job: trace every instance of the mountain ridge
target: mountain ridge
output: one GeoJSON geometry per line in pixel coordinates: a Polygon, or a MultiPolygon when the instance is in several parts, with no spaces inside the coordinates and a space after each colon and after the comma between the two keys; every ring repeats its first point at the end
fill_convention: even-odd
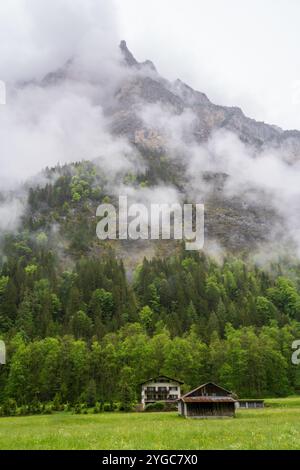
{"type": "MultiPolygon", "coordinates": [[[[177,112],[182,112],[186,108],[190,108],[197,114],[198,121],[194,135],[199,143],[208,138],[215,129],[225,129],[235,133],[242,141],[248,144],[253,145],[258,149],[267,145],[276,148],[280,147],[280,145],[288,143],[290,148],[295,146],[291,161],[300,154],[300,132],[297,130],[284,130],[277,126],[253,119],[245,115],[241,108],[234,106],[229,107],[213,104],[205,94],[194,89],[179,79],[173,83],[161,78],[154,65],[152,70],[157,73],[157,79],[145,77],[147,91],[152,88],[152,92],[146,94],[143,86],[140,87],[140,97],[151,102],[158,102],[167,103],[174,106],[177,112]]],[[[130,67],[144,68],[148,65],[149,61],[139,63],[127,47],[127,43],[123,40],[120,45],[120,49],[127,65],[130,67]]],[[[129,90],[127,85],[126,91],[128,95],[129,90]]]]}
{"type": "MultiPolygon", "coordinates": [[[[277,127],[250,119],[237,107],[226,107],[213,104],[205,94],[195,90],[179,79],[171,82],[161,76],[151,61],[138,62],[128,48],[126,41],[121,41],[119,61],[121,76],[109,89],[110,95],[104,94],[104,99],[99,103],[107,120],[107,126],[114,139],[123,138],[131,145],[125,150],[136,154],[144,170],[135,169],[136,175],[125,174],[120,178],[111,182],[112,187],[119,188],[128,185],[128,181],[134,181],[130,190],[141,191],[146,187],[155,191],[156,187],[174,187],[178,192],[179,198],[204,203],[206,208],[206,239],[232,252],[258,249],[260,246],[282,238],[284,230],[282,214],[277,212],[273,202],[273,195],[255,185],[246,187],[242,185],[233,193],[227,190],[231,180],[235,176],[220,168],[211,169],[204,167],[197,172],[190,166],[193,153],[196,160],[204,147],[206,151],[206,159],[223,159],[222,141],[220,154],[213,155],[214,149],[209,148],[209,141],[216,132],[223,131],[231,133],[249,149],[249,154],[253,160],[266,149],[277,151],[283,161],[291,165],[300,158],[300,131],[285,131],[277,127]]],[[[40,85],[47,88],[69,80],[80,80],[83,76],[76,76],[75,57],[61,68],[45,76],[40,85]]],[[[99,82],[95,88],[107,85],[99,82]]],[[[242,154],[237,156],[242,161],[244,156],[242,154]]],[[[83,160],[90,160],[82,155],[83,160]]],[[[239,172],[239,165],[235,171],[239,172]]]]}
{"type": "MultiPolygon", "coordinates": [[[[192,136],[198,144],[207,140],[214,130],[223,129],[235,133],[241,141],[254,147],[256,151],[268,147],[281,152],[285,161],[292,163],[300,157],[300,131],[293,129],[285,130],[278,126],[246,116],[241,108],[236,106],[223,106],[213,103],[206,94],[193,88],[178,78],[173,82],[168,81],[160,75],[152,61],[138,62],[128,47],[126,40],[121,40],[119,47],[121,58],[121,63],[130,70],[134,72],[118,88],[115,93],[115,108],[106,110],[112,119],[112,131],[128,137],[131,142],[135,143],[135,133],[140,131],[144,124],[136,115],[134,108],[138,101],[148,104],[161,104],[167,106],[175,113],[180,115],[188,108],[196,115],[195,129],[192,136]]],[[[60,68],[47,74],[40,83],[45,87],[68,78],[74,79],[71,72],[73,57],[60,68]]]]}

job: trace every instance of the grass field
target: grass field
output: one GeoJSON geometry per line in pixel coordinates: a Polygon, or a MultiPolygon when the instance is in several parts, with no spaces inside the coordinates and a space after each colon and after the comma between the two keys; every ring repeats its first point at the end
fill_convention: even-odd
{"type": "Polygon", "coordinates": [[[262,410],[252,411],[248,410],[238,411],[235,419],[195,420],[181,418],[175,413],[110,413],[82,415],[76,415],[65,413],[59,413],[48,416],[41,416],[6,418],[0,418],[0,449],[113,449],[237,449],[300,449],[300,397],[292,397],[287,399],[273,400],[267,400],[268,407],[262,410]]]}

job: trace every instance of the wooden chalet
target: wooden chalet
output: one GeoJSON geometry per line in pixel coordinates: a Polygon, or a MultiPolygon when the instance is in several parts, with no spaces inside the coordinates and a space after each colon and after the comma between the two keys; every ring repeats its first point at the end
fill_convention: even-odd
{"type": "Polygon", "coordinates": [[[152,403],[159,401],[167,403],[176,403],[181,393],[180,387],[183,383],[182,381],[166,376],[158,376],[149,379],[141,384],[141,401],[142,409],[144,409],[147,404],[152,403]]]}
{"type": "Polygon", "coordinates": [[[178,401],[178,412],[183,416],[193,418],[214,418],[235,417],[235,407],[236,401],[233,397],[231,392],[211,382],[202,385],[180,397],[178,401]]]}

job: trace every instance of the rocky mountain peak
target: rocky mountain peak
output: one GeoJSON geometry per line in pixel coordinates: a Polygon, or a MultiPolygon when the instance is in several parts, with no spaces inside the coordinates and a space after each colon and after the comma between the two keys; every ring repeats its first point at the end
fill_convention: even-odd
{"type": "Polygon", "coordinates": [[[149,60],[147,60],[143,62],[142,63],[137,61],[134,56],[128,48],[127,44],[125,40],[122,40],[119,45],[125,64],[130,67],[134,67],[140,69],[146,67],[155,72],[156,72],[156,69],[153,63],[149,60]]]}
{"type": "Polygon", "coordinates": [[[120,42],[120,46],[119,46],[123,56],[125,63],[129,66],[137,66],[138,64],[138,62],[128,48],[125,40],[123,40],[120,42]]]}

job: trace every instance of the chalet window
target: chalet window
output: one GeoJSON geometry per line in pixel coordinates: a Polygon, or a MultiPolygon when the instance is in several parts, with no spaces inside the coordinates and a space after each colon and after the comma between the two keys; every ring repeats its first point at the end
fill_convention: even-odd
{"type": "Polygon", "coordinates": [[[158,387],[158,391],[162,392],[163,391],[167,391],[167,387],[158,387]]]}
{"type": "Polygon", "coordinates": [[[171,394],[169,395],[169,399],[177,399],[178,398],[177,395],[171,394]]]}
{"type": "Polygon", "coordinates": [[[177,391],[178,389],[178,387],[170,387],[169,390],[172,391],[177,391]]]}
{"type": "Polygon", "coordinates": [[[155,391],[155,387],[147,387],[146,391],[147,389],[147,392],[154,392],[155,391]]]}
{"type": "Polygon", "coordinates": [[[147,394],[147,395],[146,399],[149,400],[156,400],[156,395],[154,394],[147,394]]]}

